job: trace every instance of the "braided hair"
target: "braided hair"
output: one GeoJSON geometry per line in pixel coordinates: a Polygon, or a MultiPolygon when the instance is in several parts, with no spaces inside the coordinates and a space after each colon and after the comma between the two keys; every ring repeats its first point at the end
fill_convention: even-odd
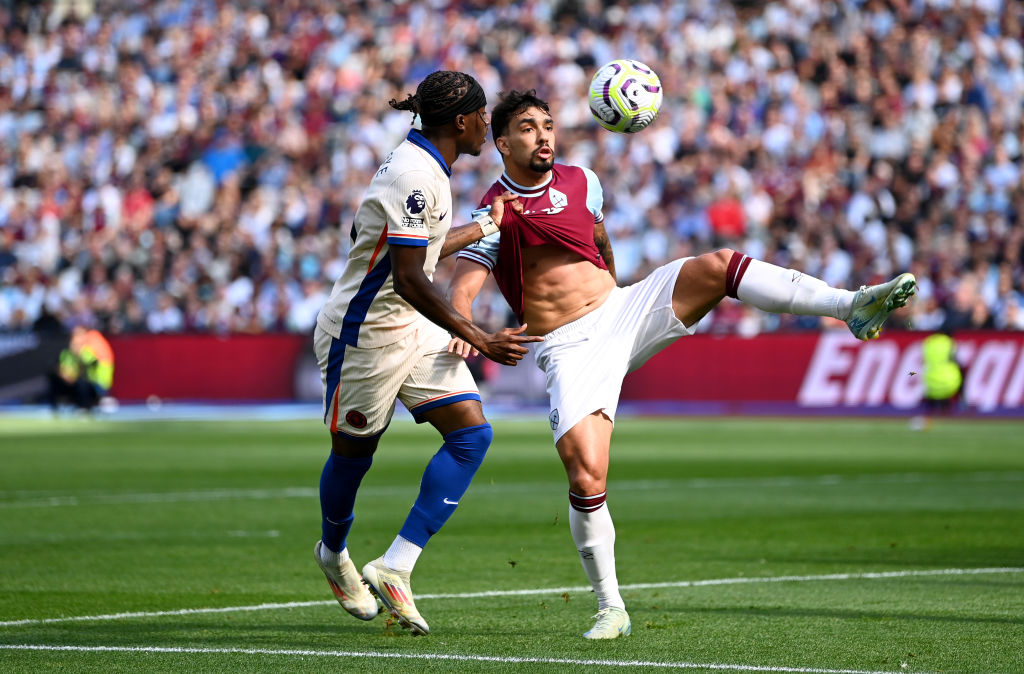
{"type": "Polygon", "coordinates": [[[458,114],[466,114],[486,105],[486,98],[480,85],[473,77],[465,73],[453,71],[437,71],[429,75],[417,86],[416,93],[408,95],[406,99],[401,101],[392,98],[388,104],[396,110],[410,111],[419,116],[424,127],[435,127],[440,126],[454,119],[458,114]]]}

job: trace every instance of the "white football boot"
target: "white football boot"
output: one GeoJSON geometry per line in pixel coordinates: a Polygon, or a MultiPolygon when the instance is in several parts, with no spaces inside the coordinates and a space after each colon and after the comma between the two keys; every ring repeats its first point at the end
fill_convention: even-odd
{"type": "Polygon", "coordinates": [[[627,612],[623,608],[609,607],[599,611],[594,617],[596,621],[593,627],[582,635],[585,639],[612,639],[627,636],[631,633],[631,622],[627,612]]]}
{"type": "Polygon", "coordinates": [[[403,627],[411,630],[413,635],[429,635],[429,627],[416,608],[411,590],[409,572],[399,572],[385,566],[383,556],[366,564],[363,569],[363,581],[374,595],[384,604],[403,627]]]}
{"type": "Polygon", "coordinates": [[[862,340],[874,339],[879,336],[881,327],[892,311],[905,305],[916,289],[916,280],[912,273],[904,273],[886,283],[870,286],[863,286],[855,293],[849,317],[845,321],[856,338],[862,340]]]}
{"type": "Polygon", "coordinates": [[[314,550],[316,560],[324,574],[339,604],[349,613],[362,620],[372,620],[378,613],[377,601],[366,588],[361,581],[358,571],[350,559],[333,563],[325,561],[321,553],[322,541],[317,541],[314,550]]]}

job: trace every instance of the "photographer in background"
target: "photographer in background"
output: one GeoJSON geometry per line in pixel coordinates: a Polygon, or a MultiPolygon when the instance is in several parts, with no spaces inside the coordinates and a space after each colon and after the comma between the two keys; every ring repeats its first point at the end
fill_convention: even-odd
{"type": "Polygon", "coordinates": [[[52,410],[56,411],[60,400],[69,400],[78,408],[91,411],[109,392],[113,381],[114,359],[112,348],[106,338],[97,330],[88,328],[82,325],[76,325],[72,330],[68,347],[61,351],[56,372],[51,372],[48,401],[52,410]]]}

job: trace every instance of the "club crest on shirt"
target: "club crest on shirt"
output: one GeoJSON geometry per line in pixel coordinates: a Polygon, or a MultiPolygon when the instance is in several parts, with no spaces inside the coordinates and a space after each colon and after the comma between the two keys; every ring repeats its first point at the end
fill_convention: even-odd
{"type": "Polygon", "coordinates": [[[406,211],[411,215],[419,214],[426,208],[426,200],[423,191],[419,189],[414,189],[407,198],[405,203],[406,211]]]}
{"type": "Polygon", "coordinates": [[[562,209],[568,205],[568,199],[567,195],[551,187],[548,191],[549,200],[554,208],[562,209]]]}
{"type": "Polygon", "coordinates": [[[527,215],[535,213],[556,214],[562,212],[568,205],[568,199],[567,195],[553,188],[549,188],[547,193],[551,206],[546,208],[534,210],[527,210],[522,214],[527,215]]]}

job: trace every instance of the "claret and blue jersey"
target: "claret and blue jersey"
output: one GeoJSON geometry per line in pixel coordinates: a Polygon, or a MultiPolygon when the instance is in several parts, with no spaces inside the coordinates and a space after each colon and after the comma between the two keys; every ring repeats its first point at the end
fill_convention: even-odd
{"type": "Polygon", "coordinates": [[[474,213],[485,212],[494,198],[507,190],[516,194],[523,205],[522,214],[506,208],[500,232],[491,235],[460,251],[458,257],[478,263],[491,270],[500,289],[514,312],[522,321],[522,270],[521,251],[523,247],[548,244],[562,246],[603,269],[607,268],[594,241],[594,225],[603,221],[603,190],[595,173],[587,168],[558,164],[554,164],[548,180],[540,186],[528,187],[517,184],[504,174],[495,182],[480,202],[481,208],[474,213]]]}

